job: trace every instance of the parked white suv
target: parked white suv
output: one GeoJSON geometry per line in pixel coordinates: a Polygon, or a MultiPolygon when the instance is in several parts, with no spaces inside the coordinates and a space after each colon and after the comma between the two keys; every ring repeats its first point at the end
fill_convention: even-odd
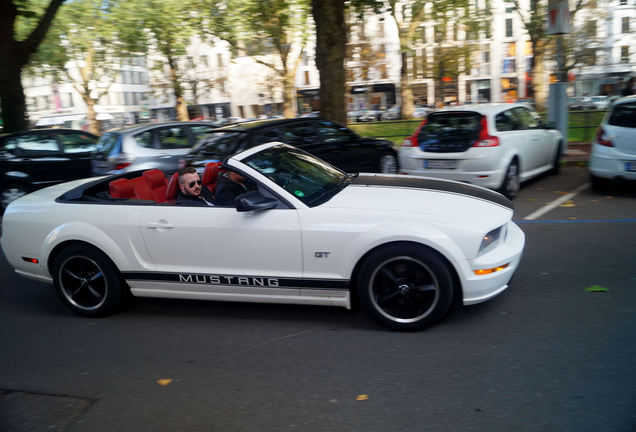
{"type": "Polygon", "coordinates": [[[589,162],[589,169],[591,181],[594,187],[604,186],[610,180],[619,179],[636,180],[636,95],[619,98],[612,105],[603,119],[592,144],[589,162]]]}
{"type": "Polygon", "coordinates": [[[466,182],[497,190],[511,199],[518,194],[520,183],[545,172],[558,173],[563,145],[563,138],[559,131],[545,124],[540,117],[530,106],[518,103],[454,106],[434,111],[422,122],[411,137],[406,138],[398,154],[400,173],[449,179],[466,182]]]}

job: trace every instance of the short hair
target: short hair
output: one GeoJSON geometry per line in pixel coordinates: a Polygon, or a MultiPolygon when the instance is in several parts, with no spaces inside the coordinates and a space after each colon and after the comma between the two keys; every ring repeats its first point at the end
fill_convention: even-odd
{"type": "Polygon", "coordinates": [[[184,175],[189,174],[196,174],[198,173],[195,167],[190,166],[182,169],[178,172],[178,176],[179,184],[183,184],[184,183],[183,178],[184,175]]]}

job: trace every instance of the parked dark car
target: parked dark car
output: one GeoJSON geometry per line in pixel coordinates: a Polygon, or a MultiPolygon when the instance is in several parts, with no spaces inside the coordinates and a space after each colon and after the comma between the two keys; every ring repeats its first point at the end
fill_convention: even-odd
{"type": "Polygon", "coordinates": [[[93,156],[92,169],[93,174],[97,175],[118,174],[143,169],[159,168],[165,171],[173,171],[177,169],[179,161],[200,138],[217,126],[209,122],[177,122],[146,123],[110,130],[102,135],[93,156]]]}
{"type": "Polygon", "coordinates": [[[181,167],[189,165],[203,168],[208,162],[220,162],[232,154],[260,144],[275,141],[286,143],[304,150],[322,159],[347,172],[370,172],[393,173],[397,172],[397,149],[392,141],[361,137],[341,124],[320,118],[297,118],[290,119],[254,121],[218,128],[207,134],[183,158],[180,164],[181,167]]]}
{"type": "Polygon", "coordinates": [[[97,136],[80,130],[66,129],[38,129],[1,135],[0,140],[0,205],[2,212],[10,202],[34,190],[58,183],[90,176],[91,164],[91,153],[95,148],[98,140],[97,136]]]}

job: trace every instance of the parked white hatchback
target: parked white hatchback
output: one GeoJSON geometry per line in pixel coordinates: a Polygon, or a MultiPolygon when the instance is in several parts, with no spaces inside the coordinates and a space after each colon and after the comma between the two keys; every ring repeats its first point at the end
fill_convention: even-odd
{"type": "Polygon", "coordinates": [[[616,100],[603,119],[592,144],[589,162],[590,179],[594,187],[603,186],[610,180],[621,179],[636,180],[636,94],[616,100]]]}
{"type": "Polygon", "coordinates": [[[558,173],[563,145],[563,138],[560,132],[542,121],[539,115],[529,105],[518,103],[480,104],[449,107],[430,113],[418,127],[412,136],[405,139],[398,156],[401,173],[462,181],[497,190],[512,200],[518,193],[521,183],[544,172],[558,173]]]}

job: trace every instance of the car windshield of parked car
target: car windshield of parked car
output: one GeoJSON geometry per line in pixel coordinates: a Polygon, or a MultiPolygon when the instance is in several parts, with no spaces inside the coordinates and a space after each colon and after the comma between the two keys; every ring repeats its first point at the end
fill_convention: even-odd
{"type": "Polygon", "coordinates": [[[614,107],[613,111],[608,120],[609,125],[633,128],[636,127],[636,102],[630,102],[617,105],[614,107]]]}
{"type": "Polygon", "coordinates": [[[305,204],[311,207],[322,204],[327,201],[349,184],[353,176],[345,173],[305,152],[283,145],[268,148],[244,159],[243,162],[276,183],[305,204]]]}
{"type": "Polygon", "coordinates": [[[241,134],[240,132],[232,131],[220,132],[212,132],[204,136],[194,147],[190,153],[194,153],[209,156],[217,156],[221,160],[227,156],[227,155],[235,153],[238,149],[238,144],[241,134]]]}

